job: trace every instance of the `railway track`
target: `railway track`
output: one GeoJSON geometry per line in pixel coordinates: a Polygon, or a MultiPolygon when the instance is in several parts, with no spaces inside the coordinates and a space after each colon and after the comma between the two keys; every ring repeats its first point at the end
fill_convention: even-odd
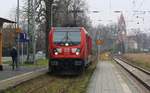
{"type": "Polygon", "coordinates": [[[55,80],[56,79],[51,79],[46,82],[42,84],[39,84],[38,87],[37,87],[33,89],[27,89],[29,90],[25,93],[34,93],[39,90],[45,87],[49,84],[54,82],[55,80]]]}
{"type": "MultiPolygon", "coordinates": [[[[34,72],[19,76],[13,77],[12,79],[3,81],[4,82],[0,82],[0,88],[3,88],[2,93],[47,93],[47,91],[54,93],[78,93],[85,92],[86,90],[87,85],[94,70],[96,66],[96,62],[94,62],[86,71],[86,73],[84,73],[78,76],[79,75],[68,76],[56,74],[51,74],[47,73],[47,68],[44,69],[39,71],[34,72]],[[6,82],[11,82],[14,83],[10,85],[10,83],[9,84],[6,82]],[[5,87],[2,85],[5,85],[6,84],[10,86],[5,87]],[[31,77],[32,76],[34,77],[31,77]]],[[[1,93],[1,90],[0,92],[1,93]]]]}
{"type": "Polygon", "coordinates": [[[128,61],[120,57],[116,56],[115,57],[114,55],[113,60],[120,65],[135,78],[150,91],[150,72],[140,67],[133,65],[128,62],[126,62],[128,61]]]}
{"type": "Polygon", "coordinates": [[[95,66],[93,66],[88,69],[87,69],[86,73],[83,74],[78,76],[69,76],[57,75],[45,74],[38,77],[22,83],[5,91],[2,91],[2,93],[47,93],[47,91],[48,91],[52,93],[79,93],[85,91],[86,91],[86,87],[94,70],[95,66]],[[19,91],[21,92],[16,92],[19,91]]]}
{"type": "Polygon", "coordinates": [[[64,87],[60,88],[58,93],[68,93],[68,89],[72,86],[75,81],[76,80],[71,80],[65,88],[64,87]]]}
{"type": "Polygon", "coordinates": [[[124,58],[120,57],[117,58],[128,64],[134,67],[147,74],[150,75],[150,71],[144,69],[138,66],[134,65],[129,62],[127,62],[129,61],[124,58]]]}

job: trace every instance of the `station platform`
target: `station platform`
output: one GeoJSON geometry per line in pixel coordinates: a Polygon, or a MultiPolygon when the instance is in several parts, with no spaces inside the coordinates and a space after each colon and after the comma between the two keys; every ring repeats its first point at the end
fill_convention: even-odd
{"type": "Polygon", "coordinates": [[[9,64],[4,64],[3,67],[3,71],[0,71],[0,81],[3,80],[13,77],[19,75],[33,71],[37,70],[43,68],[41,67],[34,67],[36,66],[31,67],[23,66],[19,66],[18,69],[12,70],[12,66],[8,65],[9,64]]]}
{"type": "MultiPolygon", "coordinates": [[[[10,64],[12,60],[12,58],[10,57],[2,57],[2,60],[4,64],[3,65],[3,71],[0,71],[0,81],[5,79],[13,77],[19,75],[33,71],[43,68],[47,68],[48,67],[38,66],[34,66],[36,65],[32,66],[19,66],[18,69],[14,70],[12,70],[12,66],[8,64],[10,64]]],[[[40,55],[36,55],[36,60],[41,59],[45,58],[44,57],[42,54],[42,56],[40,55]]],[[[22,57],[25,58],[23,60],[25,61],[27,56],[22,57]]]]}
{"type": "Polygon", "coordinates": [[[44,66],[45,67],[35,66],[31,66],[33,67],[27,66],[21,66],[17,69],[16,70],[12,70],[12,67],[8,65],[3,65],[4,68],[3,71],[0,71],[0,92],[1,93],[1,91],[2,91],[15,86],[22,83],[23,82],[27,81],[39,76],[47,73],[48,72],[48,68],[44,66]]]}
{"type": "Polygon", "coordinates": [[[100,61],[98,64],[96,69],[93,75],[87,91],[87,93],[147,93],[142,91],[143,90],[138,90],[138,85],[133,83],[132,84],[132,80],[130,81],[127,77],[126,79],[127,75],[125,73],[124,75],[122,71],[121,73],[121,69],[117,68],[116,64],[114,63],[116,62],[108,61],[100,61]]]}

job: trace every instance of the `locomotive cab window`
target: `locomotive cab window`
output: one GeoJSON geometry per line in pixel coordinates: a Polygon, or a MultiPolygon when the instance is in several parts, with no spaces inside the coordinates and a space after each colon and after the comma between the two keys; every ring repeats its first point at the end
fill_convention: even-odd
{"type": "Polygon", "coordinates": [[[54,33],[54,37],[53,38],[54,44],[59,45],[65,45],[66,43],[70,45],[79,45],[81,41],[81,32],[79,31],[57,31],[55,32],[54,33]]]}

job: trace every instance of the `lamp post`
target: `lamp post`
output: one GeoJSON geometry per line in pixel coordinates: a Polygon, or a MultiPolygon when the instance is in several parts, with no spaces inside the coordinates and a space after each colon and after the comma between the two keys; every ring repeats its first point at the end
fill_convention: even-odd
{"type": "Polygon", "coordinates": [[[34,15],[32,22],[33,20],[33,34],[32,38],[33,42],[33,63],[36,63],[36,40],[37,36],[36,33],[37,35],[36,31],[38,27],[36,24],[36,20],[35,22],[36,18],[35,15],[36,17],[36,7],[35,7],[37,3],[37,0],[33,0],[33,17],[34,15]]]}
{"type": "Polygon", "coordinates": [[[96,41],[97,41],[98,34],[98,30],[97,29],[95,36],[95,43],[97,47],[96,46],[97,50],[97,61],[99,61],[99,46],[98,46],[96,41]]]}
{"type": "Polygon", "coordinates": [[[51,27],[53,27],[53,8],[57,6],[56,2],[55,4],[54,2],[51,6],[51,27]]]}
{"type": "MultiPolygon", "coordinates": [[[[20,35],[19,34],[19,30],[18,32],[17,35],[18,33],[17,37],[18,41],[17,42],[17,49],[18,59],[17,60],[19,64],[20,62],[20,58],[19,45],[20,45],[19,40],[20,35]]],[[[19,7],[19,0],[17,0],[17,29],[19,29],[19,10],[20,12],[19,7]]]]}

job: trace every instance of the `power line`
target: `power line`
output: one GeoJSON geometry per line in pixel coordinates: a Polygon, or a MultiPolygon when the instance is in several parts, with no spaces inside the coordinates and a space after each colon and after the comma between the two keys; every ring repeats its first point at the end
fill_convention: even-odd
{"type": "Polygon", "coordinates": [[[139,7],[136,9],[139,10],[144,4],[145,0],[141,0],[143,1],[141,2],[139,7]]]}
{"type": "MultiPolygon", "coordinates": [[[[145,11],[137,11],[141,9],[140,8],[144,5],[145,0],[142,0],[138,8],[137,6],[137,9],[134,9],[134,12],[133,16],[135,16],[135,13],[140,13],[144,12],[145,14],[145,11]]],[[[136,0],[134,0],[134,1],[135,1],[136,0]]]]}
{"type": "Polygon", "coordinates": [[[132,3],[133,4],[132,9],[136,6],[136,2],[137,1],[133,0],[132,3]]]}

